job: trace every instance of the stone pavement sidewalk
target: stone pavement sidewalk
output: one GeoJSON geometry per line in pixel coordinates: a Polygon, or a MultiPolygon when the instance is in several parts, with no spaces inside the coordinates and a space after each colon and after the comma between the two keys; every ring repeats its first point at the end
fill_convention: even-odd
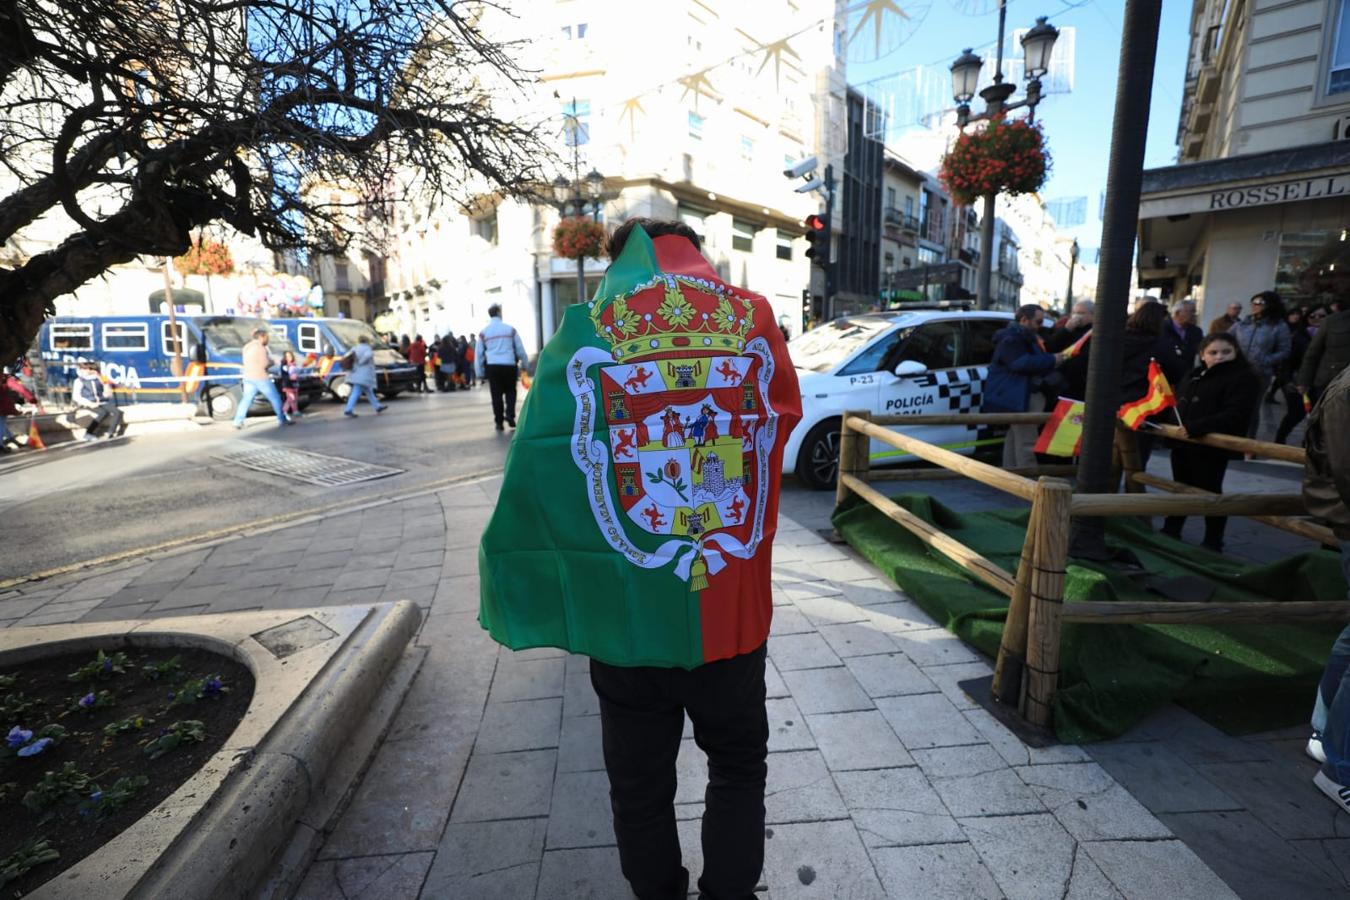
{"type": "MultiPolygon", "coordinates": [[[[0,618],[8,625],[413,599],[427,612],[417,640],[429,652],[406,700],[346,812],[327,838],[299,893],[302,898],[627,898],[611,831],[596,704],[585,659],[550,649],[511,653],[493,643],[477,624],[477,540],[491,512],[499,482],[493,479],[104,570],[26,586],[0,595],[0,618]]],[[[1080,747],[1029,748],[967,697],[956,683],[989,674],[991,667],[850,552],[823,540],[811,505],[786,496],[775,549],[775,612],[768,666],[771,729],[763,896],[776,898],[987,897],[1233,897],[1232,889],[1080,747]]],[[[705,761],[692,739],[682,743],[677,815],[686,864],[697,878],[705,761]]]]}

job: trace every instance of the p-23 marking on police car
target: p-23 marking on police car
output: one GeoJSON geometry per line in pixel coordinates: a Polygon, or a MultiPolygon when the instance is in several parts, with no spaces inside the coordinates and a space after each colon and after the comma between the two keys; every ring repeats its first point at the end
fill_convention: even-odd
{"type": "MultiPolygon", "coordinates": [[[[783,466],[810,487],[824,488],[833,483],[837,466],[839,423],[844,411],[861,408],[883,416],[977,412],[993,344],[993,335],[1011,322],[1009,314],[925,306],[837,319],[797,338],[788,346],[801,381],[804,417],[788,439],[783,466]]],[[[958,452],[969,453],[981,445],[1001,442],[997,429],[957,425],[892,426],[897,430],[958,452]]],[[[874,466],[913,460],[913,456],[874,439],[868,449],[874,466]]]]}

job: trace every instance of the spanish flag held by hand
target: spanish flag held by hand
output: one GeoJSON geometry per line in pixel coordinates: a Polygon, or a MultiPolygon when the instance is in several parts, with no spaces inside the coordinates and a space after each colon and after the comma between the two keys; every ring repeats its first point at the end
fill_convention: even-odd
{"type": "Polygon", "coordinates": [[[1091,339],[1092,331],[1090,328],[1085,334],[1062,352],[1063,359],[1071,359],[1079,355],[1088,341],[1091,339]]]}
{"type": "Polygon", "coordinates": [[[1123,405],[1119,408],[1118,417],[1130,430],[1138,430],[1148,418],[1169,407],[1175,408],[1176,404],[1175,396],[1156,359],[1151,359],[1149,365],[1147,393],[1140,399],[1123,405]]]}
{"type": "Polygon", "coordinates": [[[1050,418],[1043,427],[1034,448],[1034,452],[1061,457],[1075,457],[1080,455],[1085,407],[1084,401],[1067,398],[1060,398],[1050,418]]]}

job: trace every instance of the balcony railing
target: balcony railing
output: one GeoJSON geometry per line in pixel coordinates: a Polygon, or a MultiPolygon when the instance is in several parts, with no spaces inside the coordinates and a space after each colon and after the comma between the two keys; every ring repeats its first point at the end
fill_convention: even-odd
{"type": "Polygon", "coordinates": [[[899,227],[902,223],[902,215],[900,211],[893,207],[886,207],[883,211],[883,223],[887,225],[899,227]]]}

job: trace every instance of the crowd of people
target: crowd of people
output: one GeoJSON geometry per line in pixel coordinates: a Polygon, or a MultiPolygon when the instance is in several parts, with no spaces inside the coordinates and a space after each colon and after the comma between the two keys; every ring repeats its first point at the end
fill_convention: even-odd
{"type": "MultiPolygon", "coordinates": [[[[1150,364],[1154,361],[1175,392],[1176,407],[1153,416],[1152,423],[1180,426],[1183,435],[1198,437],[1215,432],[1254,438],[1259,427],[1263,402],[1285,401],[1286,411],[1276,430],[1275,441],[1284,443],[1337,374],[1350,364],[1350,311],[1319,305],[1287,310],[1277,292],[1266,291],[1253,295],[1246,305],[1236,301],[1211,322],[1207,335],[1196,323],[1196,304],[1184,299],[1170,308],[1155,299],[1142,297],[1128,317],[1122,341],[1123,359],[1119,398],[1122,405],[1143,399],[1150,389],[1150,364]]],[[[1054,321],[1038,304],[1019,307],[1012,324],[999,332],[983,395],[984,412],[1035,412],[1052,408],[1060,397],[1085,400],[1094,308],[1090,301],[1079,301],[1065,317],[1054,321]]],[[[1225,472],[1233,453],[1182,441],[1169,441],[1174,481],[1220,493],[1225,472]]],[[[1004,466],[1023,469],[1038,464],[1033,448],[1040,426],[1012,426],[1004,445],[1004,466]]],[[[1222,550],[1225,518],[1207,518],[1203,546],[1222,550]]],[[[1140,465],[1147,466],[1157,439],[1147,426],[1137,433],[1140,465]]],[[[1179,538],[1185,519],[1173,516],[1164,523],[1162,531],[1179,538]]]]}
{"type": "Polygon", "coordinates": [[[390,340],[417,369],[414,392],[424,393],[468,390],[476,386],[478,380],[475,368],[477,335],[472,334],[456,336],[452,331],[443,336],[436,333],[429,344],[420,333],[412,336],[404,334],[395,342],[390,335],[390,340]],[[433,388],[428,387],[428,374],[432,379],[433,388]]]}

